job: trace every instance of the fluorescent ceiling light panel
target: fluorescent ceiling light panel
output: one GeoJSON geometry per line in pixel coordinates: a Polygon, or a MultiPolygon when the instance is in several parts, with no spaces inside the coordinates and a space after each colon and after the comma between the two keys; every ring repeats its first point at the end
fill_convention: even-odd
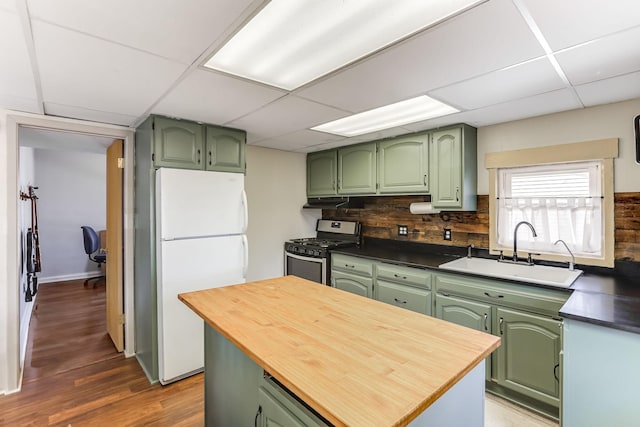
{"type": "Polygon", "coordinates": [[[360,135],[407,124],[455,113],[460,111],[425,95],[363,112],[311,128],[313,130],[349,137],[360,135]]]}
{"type": "Polygon", "coordinates": [[[289,90],[294,89],[440,21],[486,0],[276,0],[272,0],[244,27],[209,60],[203,66],[289,90]]]}

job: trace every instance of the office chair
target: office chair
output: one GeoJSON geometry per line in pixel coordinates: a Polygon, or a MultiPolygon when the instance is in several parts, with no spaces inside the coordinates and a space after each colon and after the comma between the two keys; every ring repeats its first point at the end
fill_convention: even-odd
{"type": "MultiPolygon", "coordinates": [[[[95,262],[100,265],[101,264],[106,263],[106,254],[98,252],[100,248],[99,239],[98,235],[94,229],[88,226],[81,226],[83,234],[84,248],[86,253],[91,261],[95,262]]],[[[90,280],[97,279],[93,286],[95,287],[97,283],[100,279],[105,279],[104,275],[99,276],[87,278],[84,282],[85,288],[90,280]]]]}

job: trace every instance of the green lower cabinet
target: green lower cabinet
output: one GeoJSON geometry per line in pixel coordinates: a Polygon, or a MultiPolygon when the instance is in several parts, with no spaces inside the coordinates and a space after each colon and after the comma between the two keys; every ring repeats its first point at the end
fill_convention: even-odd
{"type": "Polygon", "coordinates": [[[427,315],[431,315],[431,300],[431,291],[410,286],[402,285],[377,279],[376,284],[377,300],[409,310],[427,315]]]}
{"type": "Polygon", "coordinates": [[[365,297],[372,298],[373,294],[373,278],[364,277],[353,274],[337,271],[332,271],[332,276],[331,281],[333,287],[365,297]]]}
{"type": "Polygon", "coordinates": [[[292,397],[283,389],[268,379],[264,379],[259,389],[258,402],[258,412],[256,415],[256,422],[259,418],[260,423],[253,423],[257,426],[266,427],[318,427],[327,425],[310,410],[292,397]]]}
{"type": "Polygon", "coordinates": [[[499,385],[553,406],[559,408],[560,386],[560,359],[562,327],[562,321],[520,311],[497,307],[494,322],[494,330],[502,339],[502,344],[494,353],[495,379],[499,385]]]}
{"type": "MultiPolygon", "coordinates": [[[[492,309],[490,305],[447,295],[438,292],[435,296],[435,316],[440,319],[483,332],[491,333],[492,321],[492,309]]],[[[485,366],[486,370],[486,379],[491,380],[491,356],[487,357],[485,366]]]]}

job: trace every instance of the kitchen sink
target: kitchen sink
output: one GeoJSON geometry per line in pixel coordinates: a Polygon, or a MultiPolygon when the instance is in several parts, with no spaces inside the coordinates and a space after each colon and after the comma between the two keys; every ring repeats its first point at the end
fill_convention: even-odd
{"type": "Polygon", "coordinates": [[[569,288],[576,279],[582,274],[582,270],[570,270],[566,268],[538,265],[517,264],[482,258],[461,258],[439,265],[441,269],[474,274],[497,278],[513,280],[564,288],[569,288]]]}

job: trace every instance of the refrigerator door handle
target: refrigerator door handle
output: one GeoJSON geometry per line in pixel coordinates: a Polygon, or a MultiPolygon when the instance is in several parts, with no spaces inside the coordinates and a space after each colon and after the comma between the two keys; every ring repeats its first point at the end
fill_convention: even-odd
{"type": "Polygon", "coordinates": [[[248,226],[248,206],[246,193],[244,189],[242,191],[242,203],[244,210],[243,215],[244,213],[243,220],[243,224],[242,233],[245,234],[247,230],[248,226]]]}
{"type": "Polygon", "coordinates": [[[244,258],[243,273],[243,277],[245,280],[247,276],[248,266],[248,259],[249,255],[248,250],[248,241],[247,237],[243,233],[242,238],[242,242],[244,250],[244,258]]]}

